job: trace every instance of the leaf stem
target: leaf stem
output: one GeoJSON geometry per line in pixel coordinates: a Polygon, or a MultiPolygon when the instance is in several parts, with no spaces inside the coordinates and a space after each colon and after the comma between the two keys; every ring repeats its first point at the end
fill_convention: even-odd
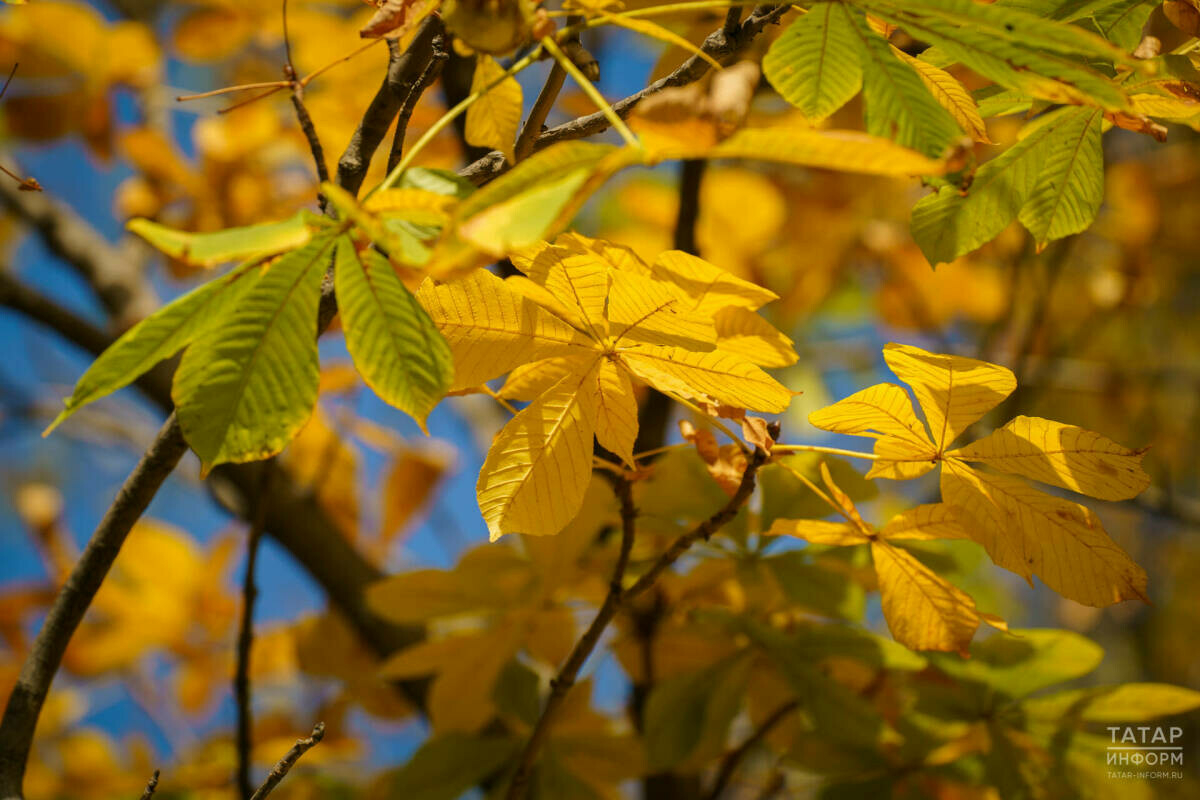
{"type": "Polygon", "coordinates": [[[702,408],[676,393],[665,391],[663,393],[700,416],[706,419],[741,448],[743,452],[751,452],[752,448],[719,419],[705,412],[702,408]]]}
{"type": "Polygon", "coordinates": [[[773,452],[811,452],[837,455],[870,460],[878,460],[879,456],[871,453],[814,445],[790,444],[777,444],[772,448],[773,452]]]}
{"type": "Polygon", "coordinates": [[[514,416],[520,412],[511,403],[485,384],[481,384],[482,391],[490,396],[494,399],[514,416]]]}
{"type": "Polygon", "coordinates": [[[785,462],[779,462],[783,467],[804,484],[822,500],[841,515],[845,517],[845,511],[827,494],[805,475],[790,465],[785,462]]]}

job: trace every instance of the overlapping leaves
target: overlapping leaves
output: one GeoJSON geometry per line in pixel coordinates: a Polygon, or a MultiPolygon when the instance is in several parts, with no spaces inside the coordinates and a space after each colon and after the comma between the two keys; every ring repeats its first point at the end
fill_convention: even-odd
{"type": "Polygon", "coordinates": [[[499,434],[481,471],[477,489],[480,507],[493,539],[507,533],[554,534],[577,514],[591,473],[593,439],[630,464],[638,428],[634,378],[683,398],[775,413],[787,408],[792,394],[762,370],[759,364],[777,366],[794,360],[790,341],[753,312],[775,295],[697,258],[672,250],[648,266],[628,250],[573,234],[523,250],[513,261],[524,274],[504,282],[483,270],[448,284],[424,283],[418,296],[455,354],[455,390],[466,390],[510,372],[504,395],[531,402],[499,434]],[[746,314],[759,322],[745,325],[746,314]]]}
{"type": "Polygon", "coordinates": [[[827,467],[821,463],[821,475],[828,491],[826,498],[846,522],[776,519],[769,530],[769,534],[795,536],[817,544],[832,545],[869,544],[878,579],[884,616],[895,638],[910,649],[955,651],[966,655],[972,638],[982,620],[996,627],[1007,628],[998,618],[978,611],[971,597],[932,570],[897,542],[902,540],[957,539],[969,538],[949,507],[942,504],[920,505],[895,517],[879,530],[865,522],[850,499],[834,482],[827,467]]]}
{"type": "Polygon", "coordinates": [[[1133,598],[1145,599],[1146,573],[1107,535],[1095,514],[1085,506],[1039,491],[1012,474],[1109,501],[1136,497],[1150,482],[1140,465],[1142,454],[1084,429],[1040,418],[1020,416],[981,440],[951,450],[951,446],[968,427],[1002,402],[1017,386],[1013,374],[1003,367],[959,356],[932,354],[912,346],[889,344],[884,351],[885,359],[896,375],[911,386],[923,411],[928,428],[918,420],[905,389],[892,383],[872,386],[810,415],[811,424],[828,431],[875,438],[875,462],[868,476],[908,480],[940,467],[942,501],[972,539],[982,544],[996,563],[1031,580],[1034,573],[1060,594],[1087,605],[1103,606],[1133,598]]]}

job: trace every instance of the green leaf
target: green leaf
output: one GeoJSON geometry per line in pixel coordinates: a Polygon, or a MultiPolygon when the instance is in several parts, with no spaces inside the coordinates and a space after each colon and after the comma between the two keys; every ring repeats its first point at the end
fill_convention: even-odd
{"type": "Polygon", "coordinates": [[[1053,16],[1057,19],[1070,22],[1090,22],[1098,33],[1124,50],[1131,51],[1140,43],[1143,30],[1153,10],[1160,4],[1160,0],[1073,0],[1066,3],[1053,16]]]}
{"type": "Polygon", "coordinates": [[[285,220],[205,233],[179,231],[142,218],[130,220],[127,224],[127,229],[143,238],[157,249],[172,257],[197,266],[213,266],[221,263],[270,255],[301,247],[309,241],[312,235],[312,226],[320,223],[310,212],[302,211],[285,220]]]}
{"type": "Polygon", "coordinates": [[[1050,721],[1057,721],[1069,715],[1076,715],[1083,722],[1144,722],[1162,717],[1190,712],[1200,707],[1200,692],[1182,687],[1153,683],[1131,683],[1117,686],[1073,690],[1025,701],[1021,707],[1029,716],[1050,721]]]}
{"type": "Polygon", "coordinates": [[[932,653],[929,659],[939,670],[961,681],[979,684],[1013,698],[1021,698],[1039,690],[1083,676],[1094,670],[1103,659],[1103,648],[1086,638],[1070,631],[1045,629],[1012,630],[1012,635],[996,635],[971,645],[971,659],[932,653]]]}
{"type": "Polygon", "coordinates": [[[662,771],[694,757],[698,759],[718,754],[723,751],[728,728],[740,708],[752,659],[743,651],[701,670],[671,677],[657,683],[648,700],[645,711],[645,740],[649,765],[652,771],[662,771]]]}
{"type": "Polygon", "coordinates": [[[200,458],[205,471],[222,462],[242,462],[265,458],[280,452],[310,417],[318,393],[319,363],[316,339],[316,322],[321,283],[333,252],[335,237],[326,234],[274,261],[245,293],[223,323],[195,342],[186,352],[175,378],[173,395],[184,436],[200,458]]]}
{"type": "Polygon", "coordinates": [[[511,715],[532,727],[536,722],[540,711],[539,688],[539,677],[532,669],[518,660],[514,659],[507,663],[501,671],[492,690],[492,699],[496,707],[501,713],[511,715]]]}
{"type": "Polygon", "coordinates": [[[840,548],[815,559],[803,551],[789,551],[765,558],[761,562],[771,571],[787,598],[800,607],[828,617],[850,620],[861,620],[865,609],[865,594],[862,588],[849,577],[856,552],[851,548],[840,548]],[[833,565],[839,565],[843,569],[835,570],[833,565]]]}
{"type": "Polygon", "coordinates": [[[476,191],[476,186],[470,181],[449,170],[421,167],[409,167],[402,175],[397,184],[398,188],[416,188],[442,195],[463,199],[476,191]]]}
{"type": "Polygon", "coordinates": [[[479,736],[460,733],[447,733],[427,740],[402,768],[383,778],[382,782],[387,788],[383,796],[417,800],[454,800],[500,769],[516,755],[521,742],[514,739],[491,736],[479,736]]]}
{"type": "Polygon", "coordinates": [[[602,796],[590,785],[571,771],[566,763],[552,752],[548,752],[539,760],[536,770],[536,778],[532,795],[533,800],[561,800],[566,797],[575,800],[603,800],[602,796]]]}
{"type": "Polygon", "coordinates": [[[511,170],[464,200],[460,205],[456,215],[458,236],[481,250],[498,256],[553,236],[566,224],[600,183],[618,169],[634,162],[636,154],[608,145],[579,142],[561,142],[546,148],[521,162],[511,170]]]}
{"type": "Polygon", "coordinates": [[[1082,28],[1003,6],[986,5],[967,0],[858,0],[854,3],[874,15],[899,26],[915,38],[932,44],[938,49],[937,66],[956,61],[1006,87],[1057,102],[1094,104],[1110,110],[1127,110],[1129,102],[1120,86],[1103,69],[1091,65],[1092,61],[1146,69],[1113,44],[1082,28]]]}
{"type": "Polygon", "coordinates": [[[1079,108],[1065,111],[1052,139],[1037,183],[1019,215],[1020,222],[1031,232],[1039,249],[1049,241],[1086,230],[1095,218],[1103,198],[1104,181],[1101,136],[1104,117],[1099,109],[1079,108]]]}
{"type": "Polygon", "coordinates": [[[822,2],[814,5],[808,13],[796,19],[772,45],[763,60],[764,75],[780,95],[798,108],[809,120],[820,121],[836,111],[857,94],[862,84],[862,68],[855,54],[858,41],[850,12],[841,2],[822,2]]]}
{"type": "Polygon", "coordinates": [[[390,263],[373,249],[359,252],[348,235],[338,239],[335,273],[335,286],[348,349],[357,369],[368,385],[386,402],[410,414],[423,429],[428,415],[451,385],[453,374],[453,358],[447,343],[424,309],[396,275],[390,263]]]}
{"type": "Polygon", "coordinates": [[[120,389],[132,382],[163,360],[170,357],[222,321],[237,300],[254,281],[256,274],[253,265],[244,265],[228,274],[217,278],[180,297],[131,328],[101,354],[78,381],[71,396],[65,399],[65,408],[44,432],[46,436],[82,406],[120,389]]]}
{"type": "Polygon", "coordinates": [[[932,157],[940,156],[954,140],[962,135],[962,131],[949,113],[933,96],[916,71],[893,55],[886,40],[871,30],[862,16],[855,14],[854,25],[863,72],[866,127],[869,133],[894,140],[898,143],[932,157]]]}
{"type": "Polygon", "coordinates": [[[321,191],[343,219],[352,221],[359,231],[385,252],[389,258],[406,267],[418,267],[424,265],[429,256],[429,249],[421,242],[418,226],[404,226],[401,219],[386,218],[365,209],[356,197],[335,184],[328,182],[322,184],[321,191]]]}
{"type": "Polygon", "coordinates": [[[1062,109],[1036,119],[1023,131],[1024,137],[997,156],[980,167],[965,193],[953,186],[943,186],[935,193],[922,198],[912,209],[911,234],[931,264],[947,263],[981,246],[994,238],[1015,219],[1038,184],[1043,166],[1067,114],[1077,109],[1062,109]]]}

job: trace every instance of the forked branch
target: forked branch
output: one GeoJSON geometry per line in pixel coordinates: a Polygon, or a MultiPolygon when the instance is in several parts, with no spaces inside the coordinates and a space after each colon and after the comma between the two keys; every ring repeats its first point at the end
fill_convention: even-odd
{"type": "MultiPolygon", "coordinates": [[[[623,531],[621,549],[607,596],[592,622],[579,640],[551,683],[551,691],[521,755],[505,800],[520,800],[525,796],[537,757],[548,736],[556,714],[576,680],[581,669],[596,646],[605,630],[620,609],[652,586],[659,576],[668,569],[697,541],[708,539],[736,516],[754,491],[758,470],[768,461],[769,453],[757,448],[749,461],[736,491],[722,508],[672,544],[631,587],[623,589],[623,581],[633,543],[636,512],[632,498],[632,486],[627,476],[619,478],[615,487],[620,502],[623,531]]],[[[778,436],[778,423],[772,423],[772,437],[778,436]]]]}

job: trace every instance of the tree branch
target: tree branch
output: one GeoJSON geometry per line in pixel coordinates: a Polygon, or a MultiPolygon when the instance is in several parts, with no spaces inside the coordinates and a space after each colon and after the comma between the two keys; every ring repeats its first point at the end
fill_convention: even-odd
{"type": "Polygon", "coordinates": [[[396,41],[388,40],[389,60],[387,73],[380,88],[371,102],[345,151],[339,160],[336,180],[337,184],[352,194],[357,194],[366,175],[371,159],[403,104],[419,81],[433,55],[433,40],[438,33],[444,33],[443,21],[435,14],[431,14],[421,23],[408,49],[401,52],[396,41]]]}
{"type": "Polygon", "coordinates": [[[542,133],[545,121],[555,102],[566,78],[566,70],[557,62],[554,62],[543,86],[517,139],[514,150],[514,157],[518,163],[528,157],[533,152],[537,139],[542,133]]]}
{"type": "Polygon", "coordinates": [[[155,769],[144,790],[141,800],[151,800],[151,799],[157,789],[160,773],[159,769],[155,769]]]}
{"type": "Polygon", "coordinates": [[[54,601],[9,698],[0,727],[0,799],[9,800],[20,798],[25,767],[39,715],[68,643],[116,558],[130,530],[188,448],[173,413],[162,427],[155,441],[124,483],[54,601]]]}
{"type": "Polygon", "coordinates": [[[519,759],[517,767],[506,794],[507,800],[521,800],[526,792],[536,758],[550,731],[555,715],[575,681],[579,672],[599,641],[601,636],[621,605],[623,594],[623,582],[634,540],[637,511],[633,503],[631,482],[629,476],[623,475],[614,480],[614,489],[621,506],[622,540],[606,598],[593,621],[579,640],[551,683],[551,691],[519,759]]]}
{"type": "Polygon", "coordinates": [[[721,795],[728,786],[745,756],[765,738],[772,729],[798,708],[798,701],[792,700],[781,705],[767,717],[759,727],[738,747],[726,754],[722,761],[716,778],[706,800],[720,800],[721,795]]]}
{"type": "MultiPolygon", "coordinates": [[[[733,518],[750,497],[756,485],[756,474],[769,457],[761,448],[757,448],[744,472],[738,489],[722,508],[691,531],[675,541],[629,589],[621,588],[634,538],[635,509],[628,477],[622,476],[615,486],[621,509],[623,534],[621,548],[608,593],[599,611],[551,683],[551,691],[522,753],[505,800],[520,800],[524,797],[536,758],[549,732],[556,712],[574,684],[580,670],[594,649],[607,626],[622,607],[654,584],[658,577],[698,540],[709,538],[733,518]]],[[[772,423],[774,430],[772,438],[778,438],[778,423],[772,423]]]]}
{"type": "MultiPolygon", "coordinates": [[[[537,139],[543,131],[545,122],[560,92],[565,80],[566,72],[559,62],[555,61],[522,129],[517,139],[514,150],[514,156],[517,163],[531,155],[537,139]]],[[[593,82],[599,79],[599,66],[597,61],[580,43],[578,33],[566,39],[562,44],[563,51],[584,73],[593,82]]],[[[583,21],[583,16],[573,15],[566,18],[566,26],[573,26],[583,21]]]]}
{"type": "MultiPolygon", "coordinates": [[[[776,23],[792,6],[786,4],[779,6],[764,5],[757,7],[732,33],[726,32],[725,25],[709,34],[700,48],[703,52],[723,64],[730,63],[742,49],[764,30],[767,25],[776,23]]],[[[709,64],[697,55],[693,55],[670,74],[639,91],[612,104],[612,108],[621,119],[627,118],[642,100],[665,89],[690,84],[702,78],[710,68],[709,64]]],[[[534,146],[535,152],[554,143],[587,137],[604,131],[611,125],[603,112],[594,112],[550,129],[538,136],[534,146]]],[[[480,185],[494,178],[504,170],[506,163],[501,155],[492,151],[460,170],[460,175],[480,185]]]]}
{"type": "Polygon", "coordinates": [[[298,740],[289,751],[272,769],[264,782],[249,800],[263,800],[271,793],[294,766],[299,759],[323,739],[325,731],[325,726],[323,722],[317,722],[308,738],[298,740]]]}
{"type": "Polygon", "coordinates": [[[254,518],[247,537],[247,554],[242,591],[243,604],[238,638],[234,688],[237,710],[237,724],[236,735],[238,759],[237,772],[237,782],[242,800],[248,800],[251,796],[250,772],[252,741],[252,716],[249,672],[254,635],[253,622],[254,607],[257,596],[255,578],[257,557],[265,520],[267,490],[273,470],[274,460],[267,460],[263,465],[260,490],[256,495],[254,518]]]}
{"type": "Polygon", "coordinates": [[[417,82],[409,93],[398,115],[392,145],[387,164],[389,174],[401,160],[403,153],[403,148],[409,122],[417,104],[424,93],[440,75],[449,56],[446,44],[446,36],[442,30],[437,30],[432,41],[430,58],[417,82]]]}
{"type": "MultiPolygon", "coordinates": [[[[702,539],[706,541],[732,519],[747,501],[755,488],[757,473],[770,456],[760,448],[756,448],[744,472],[739,486],[725,506],[691,531],[675,540],[644,574],[625,592],[623,600],[627,601],[648,589],[664,571],[674,564],[693,544],[702,539]]],[[[770,423],[772,440],[778,437],[778,423],[770,423]]]]}
{"type": "MultiPolygon", "coordinates": [[[[67,206],[42,193],[26,192],[5,181],[0,181],[0,201],[19,219],[35,230],[51,253],[73,268],[92,286],[102,304],[114,320],[119,329],[127,328],[158,308],[160,303],[139,265],[111,244],[88,223],[67,206]]],[[[0,158],[9,161],[8,154],[0,154],[0,158]]]]}

